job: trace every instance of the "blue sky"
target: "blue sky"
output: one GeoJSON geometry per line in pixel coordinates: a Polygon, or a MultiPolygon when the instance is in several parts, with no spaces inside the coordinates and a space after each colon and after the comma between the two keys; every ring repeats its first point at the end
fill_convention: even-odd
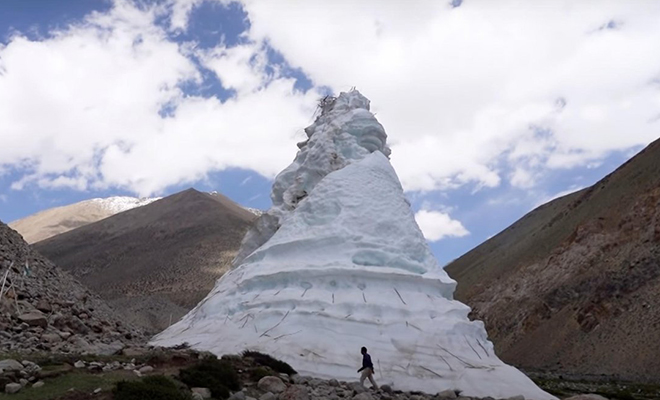
{"type": "Polygon", "coordinates": [[[505,1],[425,2],[404,9],[389,3],[332,4],[313,1],[304,3],[203,0],[124,1],[88,0],[66,1],[6,0],[0,3],[0,130],[0,220],[8,222],[50,207],[111,195],[164,196],[190,187],[221,192],[244,206],[268,209],[271,178],[293,159],[303,128],[312,122],[315,102],[323,95],[355,87],[372,100],[372,109],[390,137],[392,159],[424,232],[442,265],[492,236],[535,207],[557,195],[594,184],[658,136],[660,57],[654,49],[660,38],[660,8],[647,2],[632,2],[626,7],[606,2],[597,9],[585,1],[565,7],[557,2],[540,2],[544,7],[505,1]]]}

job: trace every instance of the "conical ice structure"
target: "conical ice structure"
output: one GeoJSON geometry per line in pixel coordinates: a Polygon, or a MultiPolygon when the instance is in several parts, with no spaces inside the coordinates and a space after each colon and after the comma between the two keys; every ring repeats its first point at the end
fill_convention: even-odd
{"type": "Polygon", "coordinates": [[[306,131],[310,139],[299,144],[300,150],[294,162],[276,177],[272,193],[273,206],[246,236],[233,269],[221,278],[206,298],[181,320],[153,339],[154,345],[169,346],[186,342],[195,348],[223,355],[250,349],[270,354],[289,363],[301,373],[324,378],[355,380],[361,363],[360,346],[367,346],[375,365],[377,382],[393,384],[396,388],[434,393],[446,389],[457,389],[470,396],[503,398],[522,394],[528,399],[555,399],[540,389],[522,373],[498,360],[482,322],[468,320],[469,307],[452,299],[456,283],[439,266],[416,223],[396,174],[389,162],[384,129],[369,111],[369,101],[356,90],[322,102],[322,113],[306,131]]]}

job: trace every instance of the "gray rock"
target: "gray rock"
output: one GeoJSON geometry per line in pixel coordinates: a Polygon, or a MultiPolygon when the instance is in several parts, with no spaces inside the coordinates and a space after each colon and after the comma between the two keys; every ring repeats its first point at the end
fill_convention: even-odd
{"type": "Polygon", "coordinates": [[[18,317],[20,320],[30,326],[46,328],[48,325],[48,321],[45,315],[38,311],[35,311],[23,314],[18,317]]]}
{"type": "Polygon", "coordinates": [[[141,374],[146,374],[152,372],[153,372],[154,368],[151,366],[147,365],[142,367],[138,370],[141,374]]]}
{"type": "Polygon", "coordinates": [[[102,388],[97,388],[92,392],[95,394],[97,394],[101,392],[102,390],[102,388]]]}
{"type": "Polygon", "coordinates": [[[42,381],[38,381],[36,382],[31,386],[34,388],[38,388],[43,386],[46,384],[42,381]]]}
{"type": "Polygon", "coordinates": [[[352,382],[348,384],[349,389],[350,389],[356,394],[360,394],[366,392],[366,388],[359,382],[352,382]]]}
{"type": "Polygon", "coordinates": [[[266,376],[259,380],[257,387],[261,390],[267,392],[271,392],[277,394],[286,391],[286,386],[280,378],[272,376],[266,376]]]}
{"type": "Polygon", "coordinates": [[[393,391],[392,387],[390,385],[384,384],[385,385],[381,385],[380,388],[383,392],[391,394],[393,391]]]}
{"type": "Polygon", "coordinates": [[[365,392],[364,393],[360,393],[354,396],[353,399],[354,400],[373,400],[373,396],[369,393],[365,392]]]}
{"type": "Polygon", "coordinates": [[[29,383],[30,382],[26,379],[19,379],[19,382],[22,387],[26,387],[29,383]]]}
{"type": "Polygon", "coordinates": [[[132,357],[136,357],[141,356],[147,353],[148,351],[147,349],[138,347],[127,347],[122,349],[122,354],[125,356],[132,357]]]}
{"type": "Polygon", "coordinates": [[[193,400],[204,400],[202,396],[198,393],[192,393],[191,397],[192,399],[193,400]]]}
{"type": "Polygon", "coordinates": [[[42,299],[42,300],[39,301],[36,306],[36,309],[45,313],[49,313],[52,312],[52,308],[51,304],[47,301],[42,299]]]}
{"type": "Polygon", "coordinates": [[[109,344],[100,343],[93,345],[91,351],[92,353],[102,355],[113,355],[119,353],[125,347],[123,343],[119,341],[115,341],[109,344]]]}
{"type": "Polygon", "coordinates": [[[210,399],[211,397],[211,392],[209,388],[195,387],[196,388],[191,388],[191,390],[193,394],[197,394],[199,395],[201,399],[210,399]]]}
{"type": "Polygon", "coordinates": [[[584,394],[580,395],[574,396],[568,398],[564,400],[608,400],[606,398],[596,394],[584,394]]]}
{"type": "Polygon", "coordinates": [[[13,359],[6,359],[1,361],[0,362],[0,369],[4,371],[19,371],[24,369],[23,365],[17,361],[13,359]]]}
{"type": "Polygon", "coordinates": [[[5,393],[12,394],[19,392],[22,388],[22,386],[18,383],[9,383],[5,385],[5,393]]]}
{"type": "Polygon", "coordinates": [[[458,397],[455,391],[453,390],[445,390],[443,391],[438,393],[437,396],[441,399],[455,399],[458,397]]]}
{"type": "Polygon", "coordinates": [[[521,395],[516,395],[518,396],[513,396],[506,399],[507,400],[525,400],[525,397],[521,395]]]}
{"type": "Polygon", "coordinates": [[[84,361],[80,360],[79,360],[75,362],[74,365],[75,368],[85,368],[86,365],[84,361]]]}
{"type": "Polygon", "coordinates": [[[339,382],[335,379],[331,379],[328,381],[328,385],[334,387],[338,387],[340,386],[339,382]]]}
{"type": "Polygon", "coordinates": [[[279,395],[279,400],[310,400],[308,389],[304,386],[296,384],[291,386],[279,395]]]}
{"type": "Polygon", "coordinates": [[[41,336],[42,340],[43,340],[50,343],[58,343],[62,341],[62,339],[60,335],[55,333],[50,333],[48,334],[44,334],[41,336]]]}
{"type": "Polygon", "coordinates": [[[246,397],[244,392],[240,391],[231,395],[228,400],[246,400],[246,397]]]}
{"type": "Polygon", "coordinates": [[[268,392],[259,397],[259,400],[276,400],[277,396],[274,394],[270,392],[268,392]]]}

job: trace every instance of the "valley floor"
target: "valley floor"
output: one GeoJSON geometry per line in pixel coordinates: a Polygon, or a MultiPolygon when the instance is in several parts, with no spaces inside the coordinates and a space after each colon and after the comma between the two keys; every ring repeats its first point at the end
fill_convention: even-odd
{"type": "MultiPolygon", "coordinates": [[[[170,377],[190,395],[189,389],[179,381],[181,371],[198,365],[207,354],[187,349],[132,348],[123,355],[105,356],[89,355],[85,356],[44,354],[0,354],[0,360],[15,359],[28,366],[37,365],[39,367],[26,367],[25,372],[15,371],[14,376],[4,371],[3,385],[21,376],[25,378],[25,386],[16,394],[0,393],[0,400],[111,400],[119,398],[112,392],[121,381],[138,382],[152,376],[170,377]],[[34,385],[37,381],[44,384],[34,385]]],[[[226,356],[221,359],[230,363],[238,375],[243,390],[231,396],[228,400],[254,400],[264,398],[266,390],[258,383],[264,376],[274,376],[283,381],[287,390],[271,399],[304,400],[330,399],[339,400],[442,400],[446,399],[479,400],[449,393],[435,395],[403,392],[384,386],[380,390],[364,389],[356,382],[334,382],[294,375],[290,376],[263,364],[261,360],[245,356],[226,356]]],[[[527,374],[542,388],[563,400],[580,394],[595,393],[611,400],[647,400],[660,398],[660,385],[655,385],[592,379],[567,379],[557,374],[546,374],[536,372],[527,374]]]]}

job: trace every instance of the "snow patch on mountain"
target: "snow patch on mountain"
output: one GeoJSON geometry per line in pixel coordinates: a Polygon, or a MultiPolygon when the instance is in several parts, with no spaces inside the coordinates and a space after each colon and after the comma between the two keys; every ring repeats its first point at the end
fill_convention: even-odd
{"type": "Polygon", "coordinates": [[[96,198],[88,200],[91,203],[95,203],[104,209],[114,214],[129,210],[135,208],[147,205],[153,202],[161,199],[161,197],[145,198],[139,198],[127,196],[112,196],[114,197],[102,198],[96,198]]]}

